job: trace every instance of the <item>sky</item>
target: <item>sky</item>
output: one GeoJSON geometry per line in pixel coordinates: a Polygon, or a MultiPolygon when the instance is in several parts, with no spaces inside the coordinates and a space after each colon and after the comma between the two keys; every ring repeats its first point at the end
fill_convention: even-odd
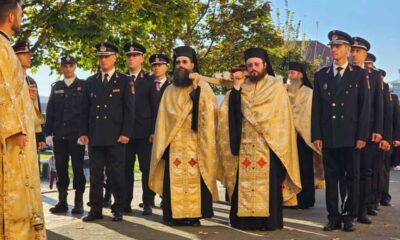
{"type": "MultiPolygon", "coordinates": [[[[340,30],[346,32],[352,36],[358,36],[364,38],[370,42],[371,46],[370,52],[377,56],[376,67],[384,69],[387,72],[386,81],[393,81],[399,79],[400,60],[400,32],[398,15],[400,14],[400,0],[380,0],[382,1],[371,0],[288,0],[288,7],[294,14],[295,21],[301,21],[301,25],[300,32],[306,34],[306,40],[317,40],[325,44],[329,41],[327,37],[330,30],[340,30]]],[[[46,96],[50,95],[51,85],[57,79],[57,75],[50,75],[50,71],[48,67],[44,66],[39,68],[38,73],[30,75],[37,81],[40,95],[46,96]]],[[[282,13],[285,9],[285,0],[270,0],[273,10],[272,16],[275,16],[277,7],[282,13]]],[[[78,69],[76,74],[80,78],[85,79],[92,74],[78,69]]]]}

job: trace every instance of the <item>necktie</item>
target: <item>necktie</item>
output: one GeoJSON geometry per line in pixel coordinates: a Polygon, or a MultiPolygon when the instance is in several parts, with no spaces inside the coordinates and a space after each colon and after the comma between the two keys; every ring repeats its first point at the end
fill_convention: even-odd
{"type": "Polygon", "coordinates": [[[108,77],[110,76],[106,73],[105,75],[104,73],[103,83],[103,87],[106,87],[108,82],[108,77]]]}
{"type": "Polygon", "coordinates": [[[161,83],[160,81],[155,81],[157,91],[160,91],[161,83]]]}
{"type": "Polygon", "coordinates": [[[340,71],[344,68],[340,67],[338,67],[336,68],[337,72],[334,78],[336,83],[336,86],[338,86],[342,77],[340,71]]]}

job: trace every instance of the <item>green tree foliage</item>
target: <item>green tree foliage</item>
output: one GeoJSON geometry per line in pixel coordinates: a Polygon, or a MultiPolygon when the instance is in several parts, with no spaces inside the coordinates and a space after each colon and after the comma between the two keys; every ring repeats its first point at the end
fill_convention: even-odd
{"type": "MultiPolygon", "coordinates": [[[[300,23],[294,23],[293,17],[294,13],[287,9],[287,3],[283,22],[279,11],[277,11],[277,23],[273,21],[271,5],[268,1],[254,0],[171,0],[167,1],[153,0],[25,0],[24,5],[24,19],[22,31],[20,38],[31,42],[33,54],[33,66],[48,65],[55,71],[59,65],[59,59],[64,53],[77,57],[79,66],[86,70],[96,71],[97,66],[94,45],[102,41],[107,41],[117,45],[120,49],[118,65],[119,70],[125,70],[125,65],[122,48],[127,41],[136,41],[142,43],[148,50],[147,56],[153,53],[163,52],[172,57],[172,48],[181,45],[190,45],[196,49],[200,63],[201,74],[210,75],[218,71],[224,71],[244,63],[243,52],[246,48],[253,46],[267,48],[274,66],[278,74],[286,74],[288,60],[301,60],[301,48],[298,43],[299,29],[300,23]]],[[[217,92],[224,91],[221,87],[214,87],[217,92]]]]}

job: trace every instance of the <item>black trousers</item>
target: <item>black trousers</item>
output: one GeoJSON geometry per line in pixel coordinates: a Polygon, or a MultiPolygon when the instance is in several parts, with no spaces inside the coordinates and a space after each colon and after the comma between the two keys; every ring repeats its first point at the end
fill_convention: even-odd
{"type": "Polygon", "coordinates": [[[390,178],[391,164],[391,160],[393,152],[393,150],[389,150],[391,151],[385,152],[384,164],[383,171],[383,187],[380,199],[380,202],[390,202],[391,199],[391,195],[389,193],[390,178]]]}
{"type": "Polygon", "coordinates": [[[149,205],[154,202],[155,192],[151,191],[148,185],[151,156],[151,152],[152,144],[146,139],[133,139],[129,141],[126,147],[126,154],[125,165],[126,163],[125,171],[126,181],[125,179],[126,193],[126,202],[124,207],[129,208],[131,204],[133,198],[134,178],[134,170],[136,155],[139,161],[139,166],[142,173],[142,200],[145,205],[149,205]]]}
{"type": "Polygon", "coordinates": [[[274,230],[283,228],[283,209],[282,204],[283,200],[282,193],[282,183],[284,179],[285,175],[285,169],[277,156],[271,150],[270,155],[270,162],[269,201],[269,205],[270,217],[241,217],[237,216],[238,206],[238,180],[239,172],[237,173],[237,177],[234,192],[232,196],[231,203],[231,208],[229,217],[231,227],[238,228],[244,230],[257,230],[262,228],[266,230],[274,230]]]}
{"type": "Polygon", "coordinates": [[[69,160],[71,156],[72,167],[73,173],[73,188],[79,191],[83,192],[85,189],[86,180],[85,178],[83,169],[84,159],[85,146],[79,145],[76,140],[54,140],[54,148],[53,146],[56,168],[57,174],[58,176],[57,187],[59,191],[66,191],[70,183],[69,174],[68,176],[69,160]]]}
{"type": "Polygon", "coordinates": [[[360,165],[360,185],[359,208],[359,214],[366,211],[369,206],[373,203],[372,188],[373,162],[381,157],[382,152],[379,148],[379,144],[372,142],[368,142],[365,148],[361,150],[360,165]]]}
{"type": "Polygon", "coordinates": [[[91,211],[98,212],[102,212],[103,196],[104,172],[104,168],[108,169],[110,180],[112,186],[111,190],[114,198],[114,202],[111,208],[113,212],[122,212],[123,208],[125,193],[125,170],[124,172],[125,164],[125,145],[121,144],[119,144],[112,146],[90,146],[89,150],[90,162],[90,192],[89,196],[91,211]]]}
{"type": "MultiPolygon", "coordinates": [[[[166,159],[165,165],[165,169],[163,181],[163,220],[168,222],[172,222],[176,224],[180,225],[184,223],[184,221],[189,221],[198,220],[198,218],[192,218],[174,219],[172,216],[171,195],[170,186],[170,176],[169,167],[170,163],[169,156],[169,146],[163,155],[163,159],[166,159]]],[[[211,193],[208,189],[205,183],[201,177],[201,212],[202,218],[210,218],[214,216],[212,205],[213,201],[211,193]]]]}
{"type": "Polygon", "coordinates": [[[376,208],[380,201],[381,194],[383,191],[383,170],[384,166],[385,152],[381,151],[379,157],[373,160],[372,165],[372,190],[371,188],[372,194],[372,206],[376,208]]]}
{"type": "Polygon", "coordinates": [[[342,148],[323,148],[323,157],[326,185],[326,206],[328,213],[328,219],[334,221],[350,221],[355,218],[358,214],[359,188],[360,155],[360,151],[355,149],[352,147],[346,147],[342,148]],[[344,203],[342,211],[339,210],[339,200],[338,187],[339,181],[343,176],[345,176],[345,183],[347,191],[347,198],[344,198],[344,203]]]}
{"type": "Polygon", "coordinates": [[[308,208],[314,206],[315,202],[315,193],[314,174],[313,151],[305,142],[299,134],[297,137],[298,151],[300,170],[300,174],[302,187],[302,191],[297,195],[298,205],[299,208],[308,208]]]}

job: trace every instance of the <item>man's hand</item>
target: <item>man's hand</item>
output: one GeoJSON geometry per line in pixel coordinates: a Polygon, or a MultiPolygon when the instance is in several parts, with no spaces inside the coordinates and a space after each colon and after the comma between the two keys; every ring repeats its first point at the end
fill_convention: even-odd
{"type": "Polygon", "coordinates": [[[38,146],[39,150],[43,150],[45,147],[46,143],[43,141],[39,142],[38,141],[38,146]]]}
{"type": "Polygon", "coordinates": [[[365,147],[366,143],[366,142],[361,140],[357,140],[356,143],[356,147],[354,148],[359,149],[363,149],[365,147]]]}
{"type": "Polygon", "coordinates": [[[47,145],[52,147],[53,145],[53,136],[47,136],[45,139],[47,145]]]}
{"type": "Polygon", "coordinates": [[[34,85],[29,85],[29,92],[30,98],[34,101],[36,101],[37,95],[37,87],[34,85]]]}
{"type": "Polygon", "coordinates": [[[319,151],[323,151],[322,150],[323,145],[322,140],[317,140],[313,142],[313,144],[319,151]]]}
{"type": "Polygon", "coordinates": [[[371,141],[373,142],[378,143],[381,141],[382,137],[379,133],[374,133],[373,132],[372,137],[371,141]]]}
{"type": "Polygon", "coordinates": [[[20,147],[21,148],[25,148],[25,147],[27,143],[27,139],[26,135],[22,134],[23,133],[19,133],[14,135],[8,138],[11,143],[16,145],[20,147]]]}
{"type": "Polygon", "coordinates": [[[390,149],[390,145],[388,141],[384,140],[382,140],[379,144],[379,148],[383,150],[384,151],[389,151],[390,149]]]}
{"type": "Polygon", "coordinates": [[[197,73],[191,73],[189,74],[189,78],[192,82],[192,85],[194,89],[196,89],[201,78],[201,75],[197,73]]]}
{"type": "Polygon", "coordinates": [[[81,136],[79,139],[82,145],[87,145],[89,143],[89,139],[88,136],[81,136]]]}
{"type": "Polygon", "coordinates": [[[154,139],[154,134],[151,134],[149,137],[149,142],[152,143],[153,143],[154,139]]]}
{"type": "Polygon", "coordinates": [[[399,147],[400,145],[400,141],[396,140],[393,141],[393,146],[395,147],[399,147]]]}
{"type": "Polygon", "coordinates": [[[129,142],[129,138],[125,136],[121,135],[118,139],[117,142],[124,144],[127,144],[129,142]]]}
{"type": "Polygon", "coordinates": [[[237,72],[231,75],[233,75],[234,88],[238,90],[239,89],[240,89],[242,84],[244,83],[245,79],[245,74],[242,72],[237,72]]]}

